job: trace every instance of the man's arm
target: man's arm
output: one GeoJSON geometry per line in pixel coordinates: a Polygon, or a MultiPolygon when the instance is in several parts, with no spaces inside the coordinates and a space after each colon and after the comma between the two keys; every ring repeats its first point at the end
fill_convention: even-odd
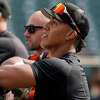
{"type": "Polygon", "coordinates": [[[1,65],[9,65],[18,64],[16,65],[21,64],[22,64],[26,63],[31,65],[34,61],[35,63],[35,60],[30,60],[26,59],[16,56],[14,57],[12,57],[4,61],[1,65]]]}
{"type": "Polygon", "coordinates": [[[32,70],[31,65],[27,64],[20,64],[16,65],[18,64],[15,64],[11,65],[4,65],[0,66],[0,87],[10,88],[14,88],[17,87],[22,88],[26,87],[35,86],[36,82],[35,84],[35,79],[34,74],[32,70]]]}

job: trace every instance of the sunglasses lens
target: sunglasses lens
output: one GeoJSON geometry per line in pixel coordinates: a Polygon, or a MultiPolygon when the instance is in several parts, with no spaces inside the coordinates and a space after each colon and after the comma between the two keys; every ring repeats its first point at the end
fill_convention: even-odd
{"type": "Polygon", "coordinates": [[[30,33],[34,33],[35,31],[35,27],[32,27],[32,26],[28,28],[28,32],[30,33]]]}
{"type": "Polygon", "coordinates": [[[35,32],[35,27],[33,26],[25,26],[25,32],[27,30],[30,34],[35,32]]]}
{"type": "Polygon", "coordinates": [[[25,32],[27,30],[29,33],[30,34],[36,33],[34,32],[38,29],[42,29],[44,27],[40,26],[28,25],[29,26],[25,26],[25,32]]]}

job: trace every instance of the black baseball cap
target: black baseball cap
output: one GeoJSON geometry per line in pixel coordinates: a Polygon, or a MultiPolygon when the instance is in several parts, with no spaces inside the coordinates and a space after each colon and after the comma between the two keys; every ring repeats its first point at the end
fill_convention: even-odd
{"type": "Polygon", "coordinates": [[[10,17],[11,11],[8,3],[7,0],[0,0],[0,16],[1,16],[5,19],[9,19],[10,17]]]}
{"type": "Polygon", "coordinates": [[[64,21],[62,22],[69,24],[72,28],[73,29],[77,31],[81,39],[84,40],[87,35],[89,31],[89,23],[87,17],[84,12],[84,10],[83,10],[79,7],[74,4],[70,3],[65,4],[63,3],[59,3],[57,4],[53,7],[50,9],[45,8],[41,9],[41,12],[46,16],[49,18],[54,18],[60,21],[64,21]]]}

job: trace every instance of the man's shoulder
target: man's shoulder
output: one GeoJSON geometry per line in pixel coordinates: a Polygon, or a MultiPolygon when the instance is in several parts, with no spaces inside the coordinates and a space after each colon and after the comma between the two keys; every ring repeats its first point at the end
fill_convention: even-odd
{"type": "Polygon", "coordinates": [[[8,31],[3,31],[5,32],[0,32],[0,37],[8,37],[13,34],[14,33],[12,33],[8,31]]]}
{"type": "Polygon", "coordinates": [[[40,68],[44,68],[47,69],[45,68],[52,70],[58,70],[62,72],[65,71],[67,71],[68,74],[71,70],[72,66],[66,62],[66,60],[53,57],[48,59],[47,58],[39,61],[35,63],[39,68],[40,65],[40,68]]]}
{"type": "Polygon", "coordinates": [[[6,48],[7,49],[8,47],[8,50],[11,46],[11,42],[12,44],[10,37],[9,39],[9,34],[6,32],[1,32],[0,35],[0,48],[3,49],[1,48],[6,48]]]}

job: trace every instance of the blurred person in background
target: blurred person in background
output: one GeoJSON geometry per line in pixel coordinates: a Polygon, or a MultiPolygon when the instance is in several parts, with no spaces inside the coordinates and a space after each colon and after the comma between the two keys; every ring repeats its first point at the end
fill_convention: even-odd
{"type": "MultiPolygon", "coordinates": [[[[46,17],[43,15],[41,11],[37,11],[35,12],[30,16],[28,21],[25,27],[25,30],[24,35],[26,38],[27,43],[29,50],[32,50],[32,54],[30,55],[28,59],[32,60],[37,61],[45,57],[46,57],[47,53],[47,51],[44,52],[44,51],[41,47],[40,45],[41,39],[42,34],[43,36],[44,30],[43,26],[49,22],[50,20],[46,17]]],[[[27,89],[24,90],[22,96],[19,98],[22,99],[33,100],[34,92],[35,92],[34,87],[33,88],[27,89]]]]}
{"type": "Polygon", "coordinates": [[[10,14],[10,9],[8,4],[6,0],[0,0],[0,64],[7,59],[14,56],[19,56],[23,58],[27,58],[28,57],[28,53],[24,45],[18,37],[17,37],[12,33],[7,30],[7,22],[11,15],[10,14]]]}
{"type": "MultiPolygon", "coordinates": [[[[19,38],[12,33],[8,31],[7,26],[8,21],[11,16],[11,13],[9,5],[7,1],[8,0],[0,0],[0,64],[7,59],[11,57],[18,56],[23,57],[21,58],[26,58],[28,57],[28,53],[27,50],[24,45],[19,38]]],[[[1,95],[0,97],[2,98],[1,95]]]]}
{"type": "Polygon", "coordinates": [[[98,67],[93,68],[91,69],[92,71],[91,75],[89,79],[90,88],[91,96],[91,100],[100,100],[100,68],[98,67]]]}
{"type": "Polygon", "coordinates": [[[35,87],[35,95],[34,100],[62,100],[66,99],[71,100],[90,100],[89,92],[87,82],[83,68],[80,63],[80,60],[77,58],[76,53],[81,51],[81,50],[83,46],[83,42],[87,35],[88,35],[89,29],[89,25],[88,20],[83,10],[81,9],[77,6],[73,4],[69,3],[65,5],[61,3],[56,6],[49,10],[50,9],[44,9],[43,8],[42,13],[49,18],[50,18],[50,20],[44,27],[44,33],[42,36],[41,45],[43,48],[48,50],[48,54],[47,58],[34,62],[30,60],[24,60],[20,58],[19,61],[17,60],[16,62],[23,61],[23,64],[13,65],[2,65],[0,68],[0,86],[3,87],[9,88],[24,87],[28,87],[32,86],[35,87]]]}
{"type": "Polygon", "coordinates": [[[29,50],[32,50],[32,55],[28,58],[30,59],[34,59],[32,60],[36,59],[34,60],[39,60],[39,58],[43,50],[40,46],[41,38],[41,37],[43,34],[44,30],[43,26],[50,20],[44,16],[41,12],[42,11],[37,11],[30,16],[28,21],[25,27],[25,30],[24,35],[26,38],[27,44],[29,48],[29,50]]]}

